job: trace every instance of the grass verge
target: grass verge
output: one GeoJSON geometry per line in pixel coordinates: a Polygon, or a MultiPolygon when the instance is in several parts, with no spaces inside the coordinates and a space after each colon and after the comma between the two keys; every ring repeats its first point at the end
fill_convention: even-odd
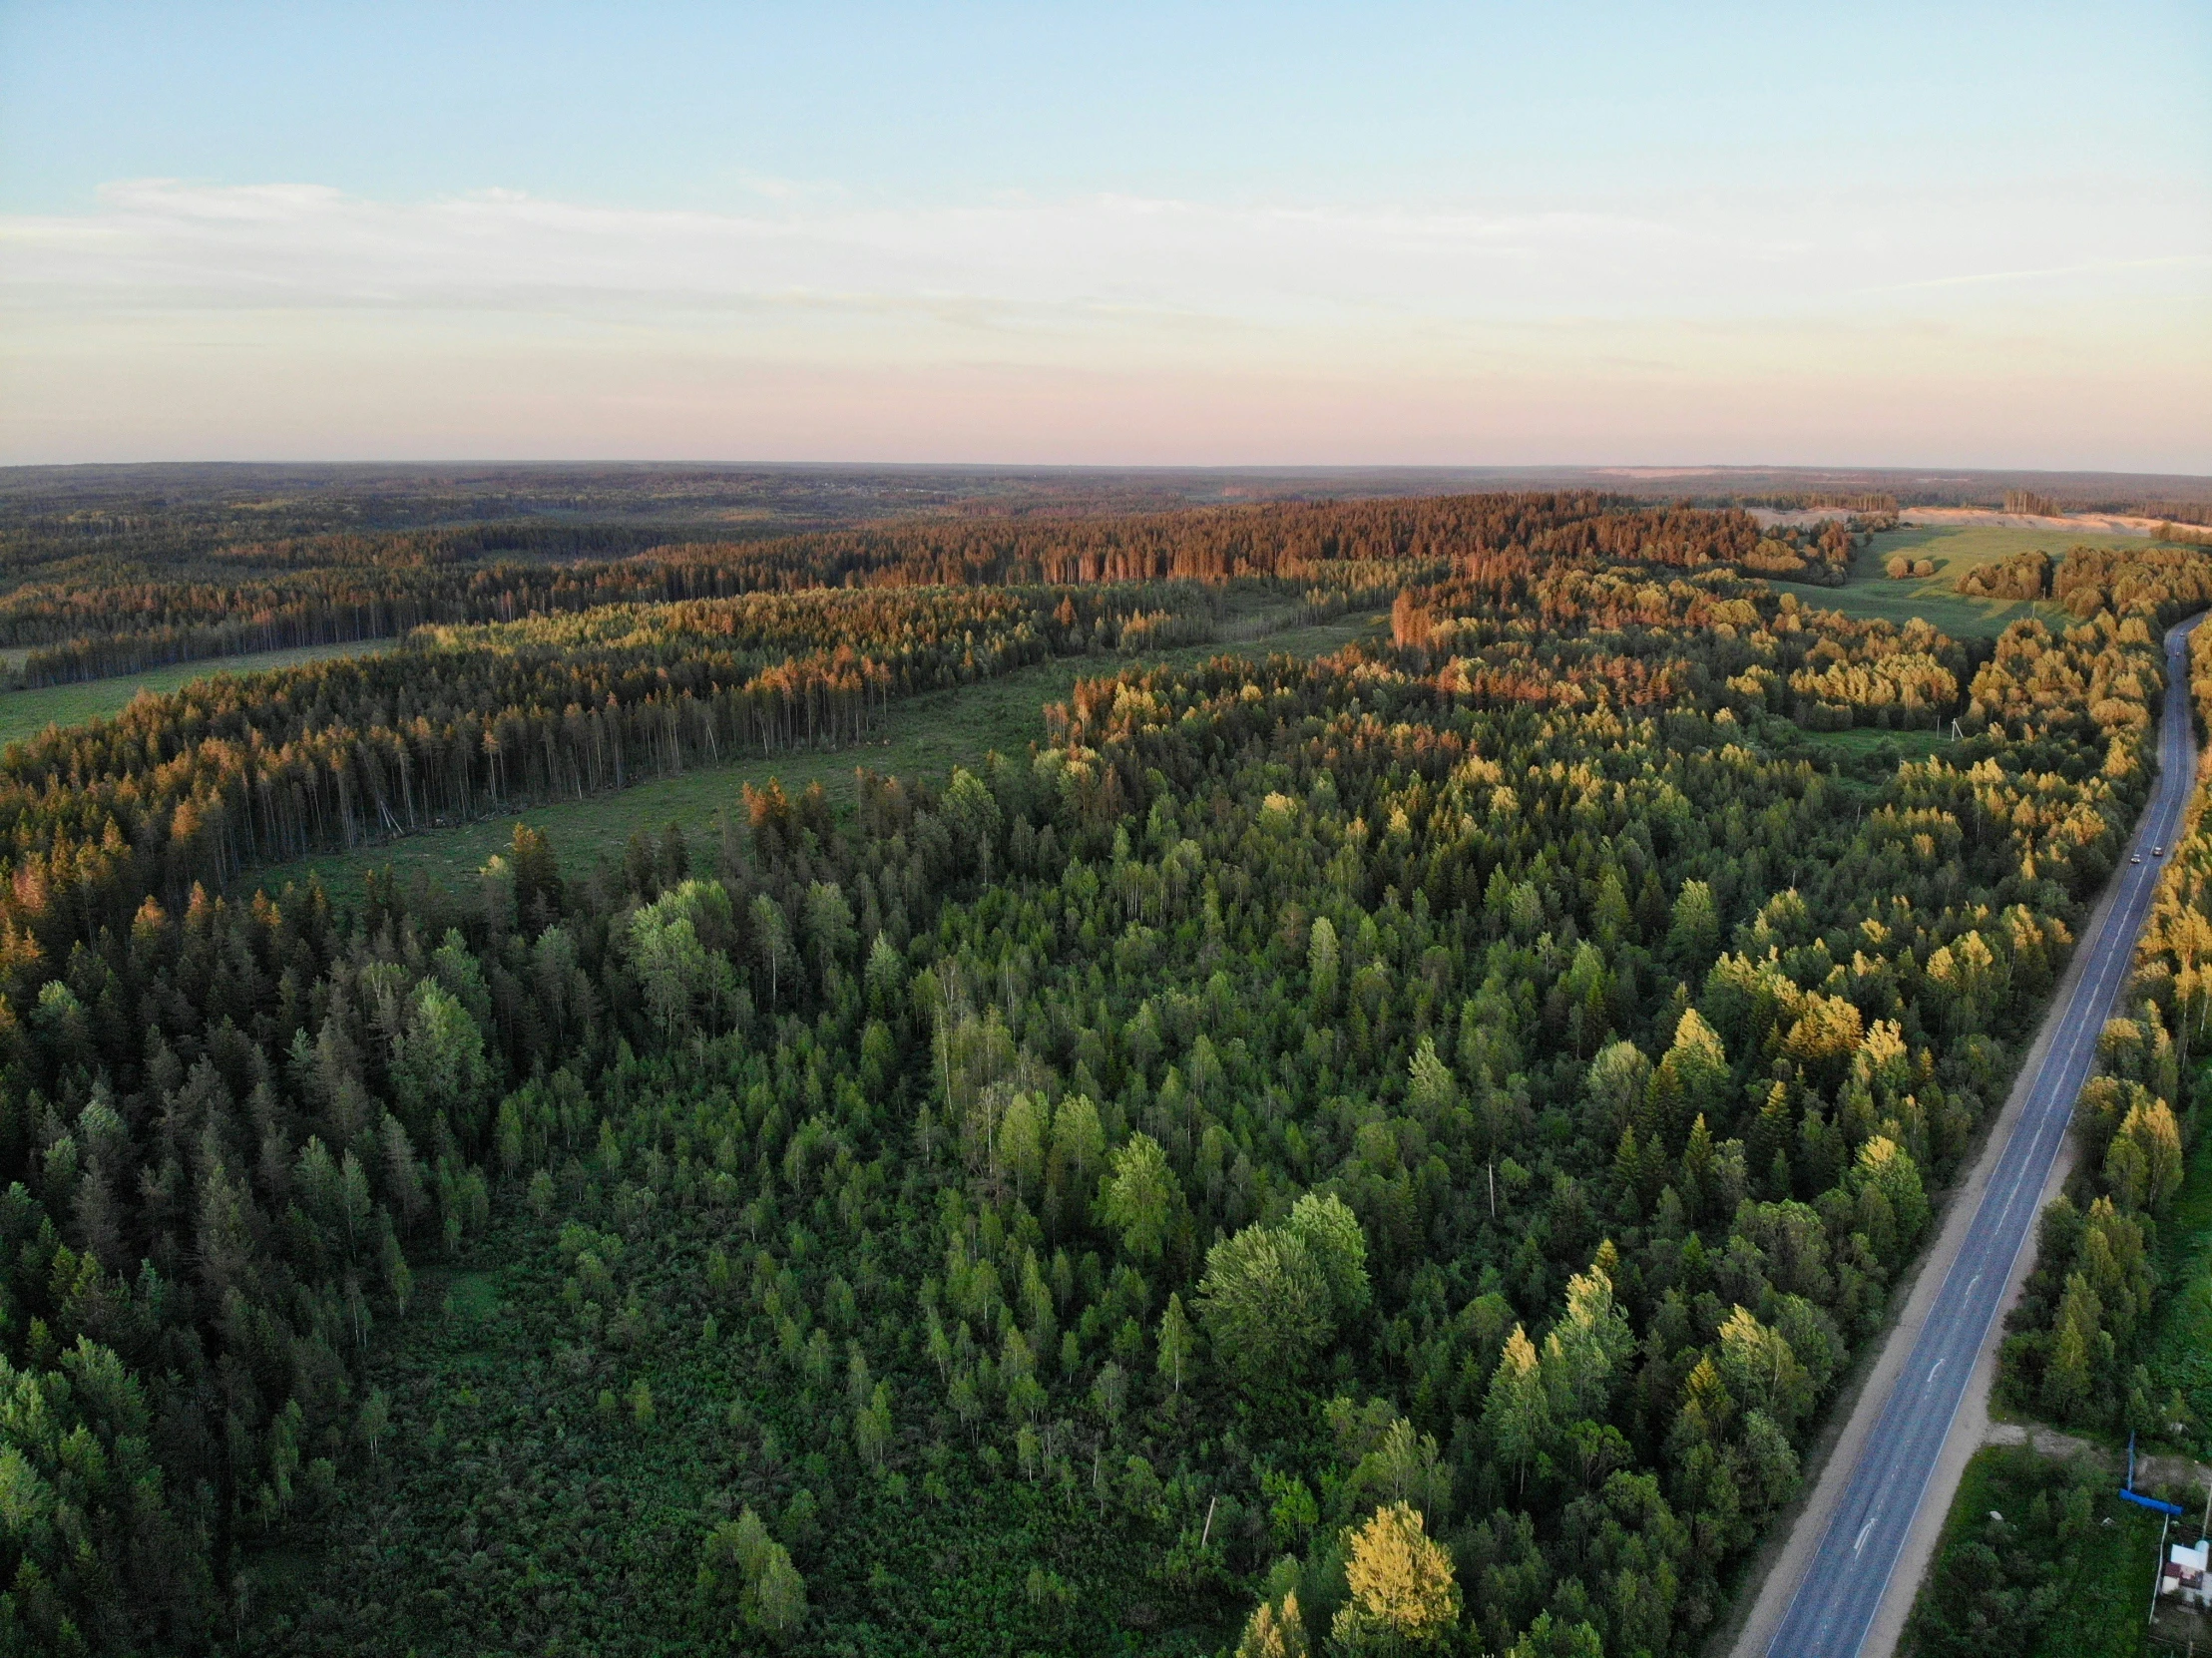
{"type": "MultiPolygon", "coordinates": [[[[2199,1457],[2212,1457],[2212,1136],[2199,1121],[2182,1188],[2160,1230],[2166,1289],[2154,1314],[2148,1362],[2153,1402],[2163,1408],[2178,1393],[2183,1406],[2183,1450],[2199,1457]]],[[[2195,1114],[2202,1117],[2201,1083],[2195,1114]]]]}

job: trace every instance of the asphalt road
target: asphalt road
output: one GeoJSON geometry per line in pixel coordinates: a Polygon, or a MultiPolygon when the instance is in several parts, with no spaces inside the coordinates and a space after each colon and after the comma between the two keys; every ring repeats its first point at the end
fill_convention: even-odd
{"type": "Polygon", "coordinates": [[[2168,686],[2159,732],[2159,774],[2129,850],[2143,861],[2119,865],[2112,904],[2083,947],[2089,959],[2055,1018],[2058,1024],[1967,1234],[1885,1405],[1767,1652],[1770,1658],[1856,1658],[1868,1636],[2003,1300],[2015,1259],[2035,1225],[2039,1198],[2064,1138],[2074,1101],[2088,1076],[2100,1032],[2131,972],[2136,939],[2149,913],[2163,862],[2151,848],[2172,848],[2195,779],[2197,755],[2188,704],[2187,635],[2204,619],[2200,615],[2166,633],[2168,686]]]}

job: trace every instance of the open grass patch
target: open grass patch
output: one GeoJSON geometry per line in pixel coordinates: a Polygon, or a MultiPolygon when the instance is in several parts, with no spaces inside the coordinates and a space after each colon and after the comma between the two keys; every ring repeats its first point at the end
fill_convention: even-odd
{"type": "Polygon", "coordinates": [[[394,640],[380,639],[252,653],[179,663],[144,672],[26,690],[0,691],[0,745],[37,736],[50,725],[71,726],[118,713],[143,691],[163,693],[220,673],[242,673],[278,669],[322,660],[375,653],[393,648],[394,640]]]}
{"type": "Polygon", "coordinates": [[[1873,756],[1886,749],[1894,751],[1899,758],[1925,759],[1951,746],[1952,740],[1948,727],[1942,730],[1901,730],[1861,727],[1838,731],[1804,733],[1804,741],[1817,751],[1833,757],[1854,759],[1873,756]]]}
{"type": "Polygon", "coordinates": [[[1958,578],[1969,570],[2039,548],[2057,559],[2075,545],[2142,549],[2150,544],[2139,538],[2087,532],[2012,529],[1999,526],[1910,526],[1878,535],[1852,560],[1847,587],[1834,589],[1778,584],[1799,593],[1806,603],[1832,609],[1851,617],[1903,622],[1918,617],[1955,637],[1993,637],[2014,620],[2037,615],[2055,626],[2074,620],[2055,604],[1974,598],[1956,592],[1958,578]],[[1933,575],[1892,580],[1885,571],[1890,558],[1900,555],[1934,565],[1933,575]]]}
{"type": "Polygon", "coordinates": [[[1931,1570],[1920,1591],[1901,1651],[1915,1658],[2140,1658],[2160,1530],[2158,1516],[2117,1498],[2111,1476],[2091,1466],[2053,1461],[2024,1447],[1991,1447],[1979,1451],[1967,1466],[1931,1570]]]}
{"type": "Polygon", "coordinates": [[[446,1305],[456,1317],[472,1320],[481,1320],[496,1316],[502,1301],[495,1281],[490,1275],[480,1272],[465,1272],[453,1276],[445,1286],[446,1305]]]}
{"type": "Polygon", "coordinates": [[[1777,751],[1806,758],[1818,765],[1831,768],[1847,798],[1862,806],[1872,803],[1877,789],[1893,780],[1901,763],[1921,761],[1954,749],[1948,718],[1942,730],[1859,727],[1836,731],[1809,731],[1791,721],[1775,718],[1759,727],[1763,740],[1777,751]]]}

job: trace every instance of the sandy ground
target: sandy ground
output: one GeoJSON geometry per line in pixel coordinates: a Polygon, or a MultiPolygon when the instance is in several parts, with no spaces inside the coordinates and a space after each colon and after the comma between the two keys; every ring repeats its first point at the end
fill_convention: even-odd
{"type": "MultiPolygon", "coordinates": [[[[2011,514],[1981,509],[1917,507],[1902,510],[1898,521],[1907,527],[1994,527],[2066,533],[2148,537],[2161,521],[2131,515],[2089,514],[2058,516],[2011,514]]],[[[1848,518],[1850,513],[1840,509],[1802,509],[1786,511],[1758,508],[1748,510],[1762,527],[1799,527],[1848,518]]]]}
{"type": "MultiPolygon", "coordinates": [[[[2038,1423],[1991,1422],[1987,1425],[1982,1443],[1987,1446],[2026,1446],[2041,1455],[2059,1459],[2087,1456],[2117,1475],[2125,1469],[2125,1450],[2101,1446],[2038,1423]]],[[[2212,1493],[2212,1466],[2183,1455],[2145,1455],[2137,1457],[2135,1477],[2138,1490],[2159,1486],[2179,1486],[2212,1493]]]]}
{"type": "Polygon", "coordinates": [[[2011,514],[1975,509],[1911,508],[1900,512],[1900,522],[1907,526],[1938,527],[1978,526],[2114,535],[2150,536],[2160,521],[2128,515],[2088,514],[2057,516],[2011,514]]]}
{"type": "Polygon", "coordinates": [[[2061,1459],[2086,1455],[2103,1464],[2111,1464],[2115,1458],[2107,1449],[2041,1424],[1993,1422],[1988,1424],[1982,1444],[1986,1446],[2028,1447],[2040,1455],[2061,1459]]]}

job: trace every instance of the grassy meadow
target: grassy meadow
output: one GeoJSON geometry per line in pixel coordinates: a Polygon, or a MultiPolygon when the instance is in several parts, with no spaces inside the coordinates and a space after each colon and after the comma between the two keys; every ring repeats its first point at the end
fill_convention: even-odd
{"type": "Polygon", "coordinates": [[[1259,613],[1229,619],[1222,626],[1226,641],[1126,656],[1087,656],[1056,659],[954,689],[924,693],[893,704],[889,738],[878,744],[748,758],[642,783],[620,791],[530,808],[349,853],[312,858],[269,869],[260,880],[269,891],[314,875],[339,902],[360,896],[368,873],[389,865],[404,884],[419,876],[452,891],[508,844],[518,818],[543,831],[566,858],[618,852],[635,832],[677,824],[701,851],[712,840],[716,813],[737,810],[743,784],[763,785],[772,777],[794,792],[818,781],[839,806],[852,801],[856,768],[942,781],[958,765],[974,766],[992,751],[1017,755],[1044,736],[1042,709],[1069,696],[1079,679],[1112,674],[1129,665],[1188,665],[1227,650],[1319,656],[1361,637],[1387,637],[1388,616],[1362,613],[1321,623],[1262,630],[1296,613],[1259,613]]]}
{"type": "Polygon", "coordinates": [[[180,663],[144,672],[26,690],[0,691],[0,745],[37,736],[50,725],[71,726],[118,713],[143,691],[162,693],[219,673],[241,673],[280,668],[339,657],[377,652],[392,648],[393,640],[382,639],[260,652],[180,663]]]}
{"type": "Polygon", "coordinates": [[[2025,616],[2038,615],[2057,625],[2072,620],[2055,604],[1978,599],[1958,594],[1955,583],[1968,570],[2037,548],[2057,558],[2074,545],[2141,548],[2148,545],[2142,538],[2076,532],[1944,525],[1908,527],[1878,535],[1853,559],[1850,584],[1841,590],[1796,586],[1803,600],[1856,617],[1903,622],[1920,617],[1955,637],[1994,637],[2006,624],[2025,616]],[[1935,564],[1933,576],[1893,580],[1885,574],[1886,561],[1898,554],[1935,564]]]}

